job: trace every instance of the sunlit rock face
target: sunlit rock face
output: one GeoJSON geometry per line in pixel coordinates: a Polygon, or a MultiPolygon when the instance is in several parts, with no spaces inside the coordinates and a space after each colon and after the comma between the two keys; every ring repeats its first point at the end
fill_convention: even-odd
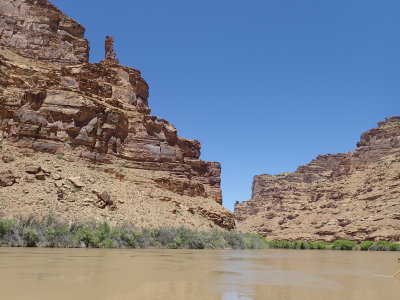
{"type": "Polygon", "coordinates": [[[378,127],[363,133],[355,151],[343,154],[320,155],[309,164],[299,167],[294,173],[285,173],[273,176],[267,174],[255,176],[252,189],[252,199],[235,205],[235,214],[239,230],[258,232],[272,239],[306,240],[323,240],[330,241],[338,239],[365,240],[400,240],[400,117],[392,117],[378,124],[378,127]]]}
{"type": "Polygon", "coordinates": [[[10,48],[22,56],[30,58],[67,64],[71,64],[88,62],[89,50],[89,46],[88,42],[84,37],[85,28],[64,14],[52,4],[45,0],[0,0],[0,45],[10,48]]]}
{"type": "MultiPolygon", "coordinates": [[[[29,149],[39,152],[61,156],[69,161],[101,165],[108,164],[133,170],[141,170],[146,185],[145,190],[157,190],[157,196],[148,193],[150,198],[158,198],[165,190],[170,201],[161,201],[159,205],[180,205],[172,210],[175,215],[184,210],[187,219],[204,219],[213,226],[234,229],[233,216],[221,206],[222,200],[220,185],[220,163],[200,161],[200,142],[179,137],[176,130],[168,121],[151,116],[148,102],[149,88],[139,71],[119,64],[113,48],[113,39],[107,36],[105,60],[99,63],[88,63],[88,44],[84,37],[84,27],[65,15],[48,1],[10,1],[0,0],[0,36],[0,133],[4,144],[15,149],[29,149]],[[183,205],[179,199],[199,199],[199,206],[183,205]],[[209,207],[204,210],[204,203],[210,203],[209,207]]],[[[18,180],[12,187],[19,187],[18,180]]],[[[136,183],[144,181],[138,177],[136,183]]]]}

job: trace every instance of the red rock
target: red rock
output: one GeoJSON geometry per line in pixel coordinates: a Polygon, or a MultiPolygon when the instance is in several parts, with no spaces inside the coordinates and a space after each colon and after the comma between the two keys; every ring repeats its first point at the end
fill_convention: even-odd
{"type": "Polygon", "coordinates": [[[400,117],[393,117],[379,123],[378,127],[363,133],[355,151],[343,154],[336,154],[320,155],[309,164],[298,168],[295,172],[281,174],[273,176],[266,174],[255,176],[252,189],[252,199],[235,205],[235,216],[238,222],[238,230],[257,232],[271,239],[306,240],[320,240],[331,241],[337,239],[365,240],[370,239],[400,240],[400,221],[397,213],[400,209],[400,117]]]}
{"type": "Polygon", "coordinates": [[[14,159],[14,158],[10,156],[6,155],[3,155],[2,157],[2,161],[5,163],[9,163],[15,160],[14,159]]]}
{"type": "Polygon", "coordinates": [[[98,195],[99,199],[105,203],[107,204],[111,203],[111,199],[110,195],[106,192],[102,192],[102,193],[98,195]]]}
{"type": "MultiPolygon", "coordinates": [[[[111,65],[106,63],[72,65],[61,66],[47,62],[48,70],[42,71],[37,70],[32,78],[31,68],[25,68],[15,62],[9,52],[0,50],[0,66],[3,61],[11,72],[0,74],[2,85],[11,90],[15,97],[10,97],[0,94],[0,126],[9,142],[18,147],[28,147],[38,151],[60,153],[73,159],[85,159],[95,162],[119,164],[140,169],[149,169],[169,172],[174,179],[190,178],[186,185],[190,189],[197,184],[203,185],[205,191],[203,194],[219,203],[223,203],[220,188],[220,163],[199,161],[200,145],[198,141],[185,139],[178,136],[177,131],[168,121],[149,115],[148,96],[148,86],[137,70],[115,64],[111,65]],[[16,76],[11,74],[18,74],[22,82],[30,82],[30,89],[21,88],[21,82],[15,80],[16,76]]],[[[188,191],[183,194],[193,193],[188,191]]]]}
{"type": "Polygon", "coordinates": [[[0,46],[5,46],[25,57],[66,64],[70,64],[83,63],[88,61],[89,53],[89,43],[84,37],[85,30],[83,26],[68,17],[48,1],[44,0],[31,1],[17,0],[10,1],[6,0],[0,0],[0,25],[1,31],[0,46]]]}
{"type": "MultiPolygon", "coordinates": [[[[200,142],[179,137],[175,127],[167,121],[150,115],[148,100],[149,87],[139,70],[119,65],[113,46],[113,37],[107,37],[105,46],[106,50],[105,60],[99,63],[88,63],[89,46],[84,36],[85,29],[81,25],[65,15],[47,0],[16,0],[12,1],[0,0],[0,67],[0,129],[6,143],[12,147],[50,153],[67,162],[79,162],[83,164],[121,166],[128,169],[145,170],[151,186],[174,194],[178,197],[199,197],[205,203],[210,202],[215,209],[207,213],[215,223],[230,229],[234,228],[233,215],[218,205],[222,203],[220,184],[220,163],[200,161],[200,142]]],[[[70,197],[67,191],[57,194],[60,201],[70,197]]],[[[114,173],[119,180],[124,180],[123,173],[114,173]]],[[[105,208],[105,201],[99,201],[98,206],[105,208]]],[[[55,183],[59,190],[63,188],[61,183],[55,183]]],[[[33,174],[39,173],[41,169],[35,169],[33,174]]]]}
{"type": "Polygon", "coordinates": [[[38,180],[42,180],[42,181],[46,180],[46,176],[45,173],[41,172],[37,174],[36,173],[35,178],[38,180]]]}
{"type": "Polygon", "coordinates": [[[6,171],[0,171],[0,187],[4,187],[13,185],[16,181],[16,179],[12,172],[8,170],[6,171]]]}
{"type": "Polygon", "coordinates": [[[77,177],[71,177],[67,179],[76,187],[79,188],[81,188],[85,186],[84,183],[82,183],[81,179],[77,177]]]}
{"type": "Polygon", "coordinates": [[[37,173],[41,172],[41,167],[37,165],[27,165],[25,168],[26,173],[31,174],[39,174],[37,173]]]}

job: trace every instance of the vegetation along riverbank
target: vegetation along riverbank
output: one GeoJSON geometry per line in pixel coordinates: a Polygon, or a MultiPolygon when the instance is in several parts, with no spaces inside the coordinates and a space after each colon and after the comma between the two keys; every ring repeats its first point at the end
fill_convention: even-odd
{"type": "Polygon", "coordinates": [[[239,233],[220,230],[207,231],[198,231],[182,227],[176,228],[139,228],[131,224],[112,226],[106,223],[68,223],[49,217],[39,220],[32,217],[26,218],[6,219],[0,220],[0,246],[7,247],[43,247],[66,248],[156,248],[179,249],[265,249],[269,248],[290,249],[348,250],[391,251],[400,251],[400,243],[383,241],[365,241],[358,243],[354,241],[340,240],[331,243],[316,241],[269,241],[260,235],[248,233],[239,233]]]}

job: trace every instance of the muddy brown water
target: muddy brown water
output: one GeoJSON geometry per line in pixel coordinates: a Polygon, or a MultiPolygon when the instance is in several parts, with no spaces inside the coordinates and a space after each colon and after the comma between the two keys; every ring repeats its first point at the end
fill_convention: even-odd
{"type": "Polygon", "coordinates": [[[347,251],[265,250],[255,251],[161,250],[71,249],[0,248],[0,299],[75,299],[171,299],[198,300],[217,299],[221,300],[282,299],[310,300],[319,299],[363,299],[400,300],[400,277],[391,277],[400,267],[396,260],[400,253],[347,251]]]}

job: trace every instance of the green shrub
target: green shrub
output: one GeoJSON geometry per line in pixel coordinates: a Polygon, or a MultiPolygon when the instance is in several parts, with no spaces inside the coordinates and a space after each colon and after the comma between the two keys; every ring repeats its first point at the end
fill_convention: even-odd
{"type": "Polygon", "coordinates": [[[75,244],[79,247],[87,247],[87,248],[91,247],[96,246],[96,241],[94,241],[93,235],[89,226],[87,225],[77,225],[72,232],[73,236],[74,244],[75,244]]]}
{"type": "Polygon", "coordinates": [[[269,248],[284,249],[289,249],[289,242],[287,241],[274,240],[272,241],[268,241],[268,243],[267,243],[269,248]]]}
{"type": "Polygon", "coordinates": [[[70,229],[68,225],[64,223],[58,222],[50,223],[50,221],[44,229],[44,241],[45,247],[73,247],[75,246],[72,240],[70,233],[70,229]]]}
{"type": "Polygon", "coordinates": [[[133,248],[137,248],[138,246],[137,236],[140,234],[137,231],[133,230],[129,230],[125,229],[127,230],[121,230],[117,245],[122,248],[122,247],[133,248]]]}
{"type": "Polygon", "coordinates": [[[311,249],[310,243],[306,241],[292,241],[276,240],[272,240],[274,241],[270,241],[266,242],[269,248],[284,249],[311,249]]]}
{"type": "Polygon", "coordinates": [[[339,240],[333,243],[314,241],[287,241],[281,240],[267,241],[264,237],[257,234],[240,233],[218,230],[207,232],[194,230],[182,227],[176,228],[137,228],[131,224],[112,226],[106,223],[75,223],[69,224],[50,217],[39,220],[33,216],[12,220],[0,220],[0,246],[56,247],[76,247],[99,248],[157,248],[180,249],[261,249],[269,248],[292,249],[323,249],[346,250],[358,249],[363,250],[400,251],[400,243],[386,242],[382,241],[374,243],[369,241],[365,241],[359,244],[352,241],[339,240]]]}
{"type": "Polygon", "coordinates": [[[327,250],[331,249],[336,250],[351,250],[357,247],[357,243],[353,241],[340,240],[336,241],[332,244],[327,242],[321,241],[292,241],[276,240],[271,241],[266,242],[268,248],[285,249],[312,249],[327,250]]]}
{"type": "Polygon", "coordinates": [[[368,251],[370,248],[374,243],[375,242],[369,241],[362,241],[359,246],[360,248],[360,250],[364,251],[368,251]]]}
{"type": "Polygon", "coordinates": [[[103,240],[99,243],[99,247],[102,248],[116,248],[116,244],[115,240],[114,240],[110,238],[107,238],[103,240]]]}
{"type": "Polygon", "coordinates": [[[309,249],[311,248],[309,242],[305,241],[297,241],[297,243],[295,243],[295,247],[297,247],[294,249],[309,249]]]}
{"type": "Polygon", "coordinates": [[[243,235],[244,239],[245,247],[247,249],[263,249],[267,247],[267,243],[266,239],[262,236],[257,234],[248,233],[243,235]]]}
{"type": "Polygon", "coordinates": [[[391,251],[400,251],[400,244],[399,242],[395,243],[397,242],[393,242],[391,246],[391,251]]]}
{"type": "Polygon", "coordinates": [[[374,251],[400,251],[400,243],[391,242],[383,241],[379,241],[370,246],[369,250],[374,251]]]}
{"type": "Polygon", "coordinates": [[[223,248],[240,249],[244,249],[245,247],[245,245],[244,240],[242,236],[237,234],[234,232],[223,232],[219,233],[222,235],[223,240],[225,240],[225,247],[223,248]]]}
{"type": "Polygon", "coordinates": [[[36,247],[39,240],[39,235],[35,228],[28,227],[23,229],[22,234],[23,238],[26,242],[26,246],[29,247],[36,247]]]}
{"type": "Polygon", "coordinates": [[[10,231],[13,227],[15,223],[15,221],[11,220],[0,220],[0,239],[3,239],[4,235],[10,231]]]}
{"type": "Polygon", "coordinates": [[[353,241],[343,240],[338,240],[333,243],[332,248],[334,250],[353,250],[353,249],[357,244],[357,243],[353,241]]]}
{"type": "MultiPolygon", "coordinates": [[[[185,232],[183,228],[177,229],[179,228],[160,228],[162,229],[158,230],[157,234],[153,234],[154,240],[158,240],[156,241],[163,247],[171,249],[176,249],[181,248],[181,247],[185,242],[185,238],[184,236],[186,232],[185,232]]],[[[186,239],[188,238],[187,236],[186,239]]]]}
{"type": "Polygon", "coordinates": [[[322,241],[316,241],[312,242],[309,242],[310,248],[310,249],[314,249],[323,250],[327,249],[330,244],[326,242],[322,241]]]}

